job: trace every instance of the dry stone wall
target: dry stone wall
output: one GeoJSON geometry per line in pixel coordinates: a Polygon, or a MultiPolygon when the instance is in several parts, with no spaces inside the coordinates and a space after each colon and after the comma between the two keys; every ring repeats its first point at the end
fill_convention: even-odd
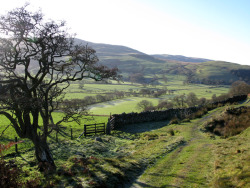
{"type": "MultiPolygon", "coordinates": [[[[179,108],[175,108],[162,111],[150,111],[138,113],[128,113],[116,114],[112,115],[108,123],[109,123],[112,129],[119,129],[119,127],[124,126],[128,124],[133,124],[140,123],[157,121],[170,120],[174,118],[183,119],[195,113],[205,107],[206,106],[197,106],[199,107],[179,108]]],[[[228,103],[234,103],[240,101],[246,100],[247,99],[247,95],[243,95],[239,96],[235,96],[226,100],[218,102],[213,103],[209,104],[210,108],[215,108],[220,104],[224,105],[228,103]]]]}

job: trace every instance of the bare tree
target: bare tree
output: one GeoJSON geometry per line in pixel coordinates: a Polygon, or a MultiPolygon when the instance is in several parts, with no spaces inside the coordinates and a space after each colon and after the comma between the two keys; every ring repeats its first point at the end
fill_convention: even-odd
{"type": "MultiPolygon", "coordinates": [[[[114,79],[118,79],[117,68],[110,69],[102,65],[98,65],[98,59],[93,49],[83,45],[74,43],[74,37],[70,35],[65,27],[65,22],[57,23],[53,21],[45,22],[42,12],[31,12],[27,11],[27,5],[22,7],[15,9],[0,17],[0,31],[2,38],[0,38],[0,114],[8,118],[20,138],[29,138],[34,143],[36,157],[39,163],[43,166],[48,164],[55,170],[54,160],[47,143],[47,137],[54,130],[51,124],[52,114],[55,110],[58,110],[61,102],[64,90],[69,87],[71,82],[82,80],[85,78],[91,78],[97,81],[108,78],[114,79]],[[39,137],[38,130],[43,131],[39,137]],[[42,117],[42,123],[37,120],[42,117]]],[[[83,114],[80,106],[76,105],[71,108],[67,107],[68,103],[66,105],[65,115],[62,120],[52,123],[57,126],[64,121],[77,121],[83,114]]]]}

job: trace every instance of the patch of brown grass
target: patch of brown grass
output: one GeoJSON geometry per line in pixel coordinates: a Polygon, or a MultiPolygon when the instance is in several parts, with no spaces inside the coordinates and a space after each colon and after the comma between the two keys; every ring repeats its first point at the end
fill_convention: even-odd
{"type": "Polygon", "coordinates": [[[209,131],[212,132],[217,135],[225,137],[228,137],[236,135],[240,133],[250,126],[250,108],[248,107],[240,107],[238,108],[229,108],[227,109],[219,116],[213,119],[205,124],[205,128],[209,131]]]}

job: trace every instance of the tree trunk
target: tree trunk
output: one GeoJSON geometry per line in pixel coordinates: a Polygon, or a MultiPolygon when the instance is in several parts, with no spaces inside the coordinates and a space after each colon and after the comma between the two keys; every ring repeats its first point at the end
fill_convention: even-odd
{"type": "Polygon", "coordinates": [[[44,141],[38,137],[33,141],[35,148],[35,154],[39,164],[38,166],[40,171],[47,172],[47,173],[55,171],[56,167],[53,157],[51,153],[48,145],[46,141],[44,141]]]}

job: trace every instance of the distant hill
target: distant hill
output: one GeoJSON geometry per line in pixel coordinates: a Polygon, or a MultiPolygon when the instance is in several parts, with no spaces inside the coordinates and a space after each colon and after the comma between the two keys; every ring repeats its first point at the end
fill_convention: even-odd
{"type": "Polygon", "coordinates": [[[96,50],[96,52],[97,56],[101,59],[99,60],[102,61],[105,59],[116,59],[117,57],[121,58],[122,57],[129,56],[140,59],[157,63],[164,63],[167,61],[163,60],[159,60],[159,59],[144,53],[134,49],[124,46],[118,45],[114,45],[98,43],[94,43],[78,39],[76,39],[76,42],[79,43],[86,44],[96,50]]]}
{"type": "Polygon", "coordinates": [[[176,55],[160,54],[156,54],[152,55],[153,57],[164,60],[173,60],[183,62],[187,62],[200,63],[209,61],[213,61],[213,60],[201,58],[188,57],[180,55],[176,55]]]}
{"type": "Polygon", "coordinates": [[[78,39],[76,39],[76,42],[79,43],[86,44],[96,50],[96,53],[101,63],[111,67],[117,66],[123,75],[129,74],[131,73],[142,72],[142,71],[147,74],[154,73],[161,70],[162,66],[166,64],[166,60],[162,60],[141,52],[128,47],[117,45],[113,45],[97,43],[94,43],[78,39]]]}
{"type": "Polygon", "coordinates": [[[221,61],[215,61],[207,59],[201,58],[187,57],[180,55],[168,55],[164,54],[158,55],[150,55],[146,54],[134,49],[125,46],[95,43],[90,42],[78,39],[76,39],[76,42],[86,44],[96,50],[97,55],[101,63],[107,66],[112,67],[118,67],[125,80],[128,79],[131,74],[138,73],[142,73],[145,77],[150,78],[154,77],[156,75],[159,77],[163,76],[168,78],[168,75],[181,75],[185,77],[189,77],[190,81],[194,83],[217,84],[230,84],[234,81],[239,80],[243,80],[250,83],[250,66],[221,61]]]}
{"type": "Polygon", "coordinates": [[[91,47],[96,50],[98,56],[120,56],[130,54],[143,54],[143,53],[128,47],[119,45],[114,45],[99,43],[94,43],[87,41],[79,39],[75,39],[76,43],[81,43],[85,45],[87,45],[91,47]]]}
{"type": "Polygon", "coordinates": [[[194,80],[196,79],[202,83],[209,84],[219,83],[226,84],[230,84],[235,81],[237,80],[241,80],[246,82],[250,85],[250,66],[244,65],[239,65],[239,64],[222,61],[210,61],[208,62],[189,64],[185,67],[194,71],[195,75],[194,80]]]}

